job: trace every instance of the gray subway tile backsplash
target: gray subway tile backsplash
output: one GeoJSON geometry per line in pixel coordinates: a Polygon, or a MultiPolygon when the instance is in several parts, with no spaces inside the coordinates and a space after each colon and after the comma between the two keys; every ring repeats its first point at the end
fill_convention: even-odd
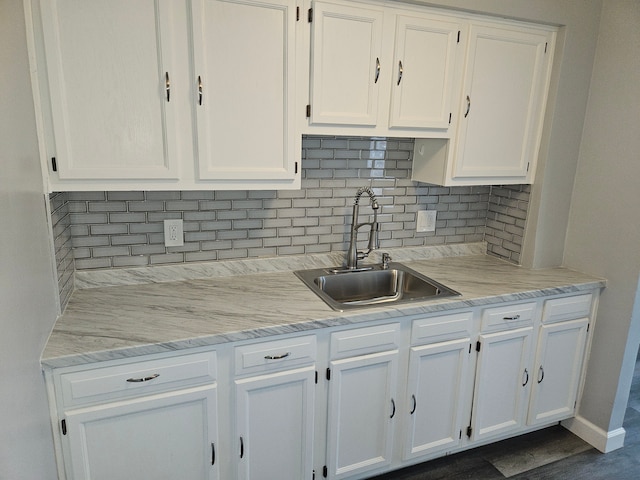
{"type": "MultiPolygon", "coordinates": [[[[506,186],[442,187],[417,183],[410,180],[414,140],[353,137],[303,136],[302,189],[292,191],[182,191],[66,192],[50,194],[50,199],[56,242],[56,257],[59,269],[61,298],[67,299],[71,291],[73,270],[138,266],[325,252],[346,250],[354,195],[359,187],[367,186],[373,189],[381,206],[378,216],[381,223],[381,248],[487,241],[489,253],[518,264],[531,187],[527,185],[506,186]],[[163,244],[163,219],[184,219],[185,246],[165,248],[163,244]],[[436,232],[415,233],[416,212],[425,209],[438,210],[436,232]]],[[[362,221],[372,212],[368,199],[363,198],[360,212],[362,221]]]]}

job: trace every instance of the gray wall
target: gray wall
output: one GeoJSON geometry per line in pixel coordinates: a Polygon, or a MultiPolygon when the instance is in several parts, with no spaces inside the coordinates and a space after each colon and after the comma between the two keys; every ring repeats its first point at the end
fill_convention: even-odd
{"type": "Polygon", "coordinates": [[[0,220],[3,226],[0,232],[0,479],[33,479],[44,480],[56,478],[51,429],[44,385],[39,363],[40,355],[56,317],[55,287],[51,248],[48,239],[48,230],[37,141],[33,102],[30,85],[23,4],[21,0],[1,0],[0,5],[0,93],[0,163],[2,170],[0,177],[0,220]]]}
{"type": "Polygon", "coordinates": [[[583,400],[580,413],[590,421],[607,431],[614,430],[622,425],[640,337],[640,312],[633,313],[640,270],[640,160],[640,110],[636,101],[640,96],[640,3],[636,0],[605,0],[604,6],[577,173],[573,193],[565,256],[565,265],[608,278],[609,283],[601,299],[583,400]]]}

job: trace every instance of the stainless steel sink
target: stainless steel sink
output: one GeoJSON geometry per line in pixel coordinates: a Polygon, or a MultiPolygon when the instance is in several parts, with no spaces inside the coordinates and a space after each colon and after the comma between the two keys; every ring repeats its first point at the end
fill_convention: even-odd
{"type": "Polygon", "coordinates": [[[415,301],[421,301],[459,295],[459,293],[399,263],[391,262],[386,269],[379,265],[351,270],[339,268],[314,269],[297,271],[293,273],[303,281],[306,285],[332,308],[339,311],[347,309],[386,304],[398,304],[415,301]]]}

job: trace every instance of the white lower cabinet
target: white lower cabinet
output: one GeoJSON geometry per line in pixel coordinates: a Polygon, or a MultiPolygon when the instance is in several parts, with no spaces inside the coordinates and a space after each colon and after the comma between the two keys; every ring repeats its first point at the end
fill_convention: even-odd
{"type": "Polygon", "coordinates": [[[68,478],[98,480],[105,479],[136,480],[146,478],[157,480],[183,478],[209,480],[218,479],[216,460],[216,388],[212,385],[152,396],[69,411],[65,416],[70,458],[68,478]]]}
{"type": "Polygon", "coordinates": [[[519,431],[524,425],[531,375],[529,364],[530,345],[533,333],[532,326],[511,331],[481,335],[478,344],[480,348],[474,394],[474,404],[470,434],[473,441],[519,431]]]}
{"type": "Polygon", "coordinates": [[[218,346],[213,350],[181,355],[141,357],[120,362],[45,370],[52,403],[52,418],[61,479],[207,479],[361,479],[443,455],[528,432],[573,416],[579,396],[588,344],[589,325],[597,304],[597,291],[451,312],[393,318],[393,322],[372,322],[357,326],[322,329],[308,335],[293,335],[218,346]]]}
{"type": "Polygon", "coordinates": [[[235,436],[230,445],[236,445],[237,473],[236,478],[244,480],[297,479],[311,479],[313,475],[313,449],[315,382],[316,371],[315,366],[316,344],[315,335],[263,342],[236,347],[236,378],[234,382],[235,396],[235,436]]]}
{"type": "Polygon", "coordinates": [[[339,332],[332,335],[331,348],[335,355],[354,355],[330,361],[330,369],[327,374],[329,382],[327,445],[328,478],[335,479],[345,478],[390,465],[392,460],[394,426],[399,407],[397,403],[399,324],[377,326],[339,332]]]}
{"type": "Polygon", "coordinates": [[[55,372],[53,376],[60,418],[55,418],[56,443],[61,446],[64,460],[59,467],[60,477],[70,480],[132,479],[148,478],[169,480],[179,478],[214,480],[219,478],[217,396],[217,368],[215,352],[148,360],[87,370],[55,372]]]}
{"type": "Polygon", "coordinates": [[[409,397],[409,408],[410,422],[407,431],[404,458],[408,459],[440,451],[444,451],[457,447],[461,439],[459,433],[461,428],[463,399],[468,376],[467,370],[469,339],[462,339],[411,348],[408,383],[408,392],[412,392],[409,397]]]}

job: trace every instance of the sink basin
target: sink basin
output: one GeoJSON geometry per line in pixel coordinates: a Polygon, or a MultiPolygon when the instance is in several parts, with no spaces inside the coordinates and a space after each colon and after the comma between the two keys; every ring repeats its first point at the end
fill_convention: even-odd
{"type": "Polygon", "coordinates": [[[460,295],[459,293],[399,263],[390,262],[387,269],[383,269],[381,265],[366,267],[355,270],[349,270],[342,268],[330,268],[303,270],[294,272],[306,285],[332,308],[339,311],[352,308],[358,308],[383,304],[398,304],[460,295]]]}

